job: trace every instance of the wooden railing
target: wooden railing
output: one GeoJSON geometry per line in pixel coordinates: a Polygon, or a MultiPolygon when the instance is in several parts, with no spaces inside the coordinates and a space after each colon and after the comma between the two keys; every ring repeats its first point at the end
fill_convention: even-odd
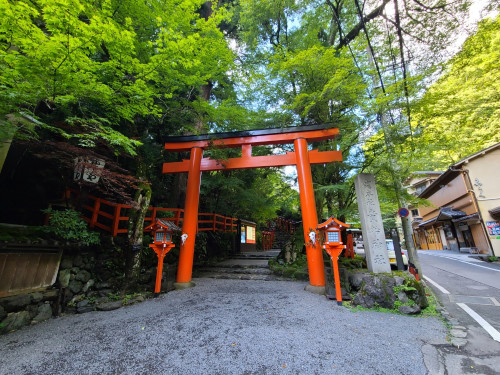
{"type": "MultiPolygon", "coordinates": [[[[81,205],[83,209],[83,219],[89,223],[90,228],[96,227],[112,234],[112,236],[128,233],[128,228],[127,228],[129,217],[126,210],[131,209],[131,205],[113,203],[101,198],[89,195],[82,199],[84,200],[81,205]]],[[[224,216],[212,213],[199,213],[198,227],[196,231],[213,231],[236,232],[238,219],[224,216]]],[[[175,208],[149,207],[148,212],[145,218],[145,227],[150,224],[158,217],[174,222],[178,226],[182,226],[184,215],[184,210],[175,208]]],[[[65,193],[64,198],[70,201],[80,198],[80,194],[77,190],[69,189],[65,193]]]]}
{"type": "Polygon", "coordinates": [[[262,236],[262,248],[264,251],[271,250],[274,241],[275,233],[274,231],[269,231],[263,230],[262,232],[261,230],[262,236]]]}

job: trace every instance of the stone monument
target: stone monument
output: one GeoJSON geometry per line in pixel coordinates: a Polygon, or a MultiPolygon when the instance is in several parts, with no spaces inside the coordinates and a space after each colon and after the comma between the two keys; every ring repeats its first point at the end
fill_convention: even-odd
{"type": "Polygon", "coordinates": [[[355,187],[360,217],[365,253],[368,269],[370,272],[377,273],[391,272],[387,251],[381,213],[373,174],[358,174],[355,178],[355,187]]]}

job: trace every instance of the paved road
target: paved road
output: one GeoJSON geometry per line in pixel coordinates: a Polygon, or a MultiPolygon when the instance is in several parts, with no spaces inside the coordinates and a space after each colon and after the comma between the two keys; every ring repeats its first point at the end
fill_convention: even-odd
{"type": "Polygon", "coordinates": [[[292,374],[387,375],[391,374],[410,375],[437,374],[432,368],[428,372],[423,352],[432,357],[434,345],[450,348],[446,340],[447,330],[438,318],[421,318],[367,311],[353,312],[321,296],[304,291],[304,282],[225,280],[199,278],[195,280],[197,287],[188,290],[171,292],[155,299],[109,312],[94,312],[50,320],[0,337],[0,375],[33,374],[39,375],[76,374],[232,374],[292,374]]]}
{"type": "Polygon", "coordinates": [[[450,315],[450,321],[467,328],[467,343],[462,350],[452,353],[441,350],[442,362],[450,364],[448,374],[500,374],[500,265],[488,263],[471,257],[470,255],[447,251],[418,251],[419,257],[424,277],[428,285],[432,287],[450,315]]]}

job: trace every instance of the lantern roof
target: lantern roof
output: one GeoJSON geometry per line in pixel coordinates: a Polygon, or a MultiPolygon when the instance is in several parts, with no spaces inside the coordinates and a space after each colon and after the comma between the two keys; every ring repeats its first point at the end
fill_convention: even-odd
{"type": "Polygon", "coordinates": [[[329,219],[322,223],[318,225],[316,229],[321,229],[325,230],[332,226],[339,227],[337,228],[343,229],[348,228],[351,226],[348,224],[344,223],[337,219],[333,216],[332,215],[329,219]]]}
{"type": "Polygon", "coordinates": [[[181,228],[179,227],[173,222],[167,219],[156,218],[156,221],[145,228],[143,229],[146,230],[157,230],[161,228],[164,228],[171,231],[181,231],[181,228]]]}

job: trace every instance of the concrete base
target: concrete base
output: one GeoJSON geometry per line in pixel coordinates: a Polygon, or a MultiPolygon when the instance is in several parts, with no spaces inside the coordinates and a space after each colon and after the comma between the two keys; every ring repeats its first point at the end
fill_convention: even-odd
{"type": "Polygon", "coordinates": [[[308,283],[305,287],[305,289],[306,291],[320,295],[324,295],[325,293],[325,286],[313,286],[309,284],[308,283]]]}
{"type": "Polygon", "coordinates": [[[181,283],[176,283],[178,282],[173,283],[174,288],[177,290],[182,290],[194,287],[196,285],[194,282],[190,281],[191,282],[181,283]]]}

